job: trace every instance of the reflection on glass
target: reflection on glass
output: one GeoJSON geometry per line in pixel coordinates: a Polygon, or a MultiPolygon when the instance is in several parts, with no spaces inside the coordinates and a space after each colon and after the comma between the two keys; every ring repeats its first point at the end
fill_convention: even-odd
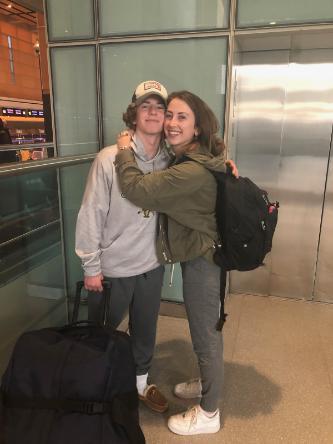
{"type": "Polygon", "coordinates": [[[317,0],[315,3],[307,0],[295,0],[291,2],[290,0],[260,0],[238,0],[237,7],[237,27],[266,26],[282,25],[304,23],[328,22],[333,21],[333,10],[331,0],[317,0]]]}
{"type": "Polygon", "coordinates": [[[212,38],[156,41],[133,43],[109,44],[101,45],[103,122],[104,139],[105,145],[114,144],[118,131],[124,127],[121,116],[130,101],[136,85],[146,79],[153,79],[162,82],[169,92],[182,89],[188,89],[201,97],[208,103],[215,113],[223,129],[225,95],[227,43],[225,37],[216,37],[212,38]],[[205,68],[199,70],[199,66],[205,68]]]}
{"type": "Polygon", "coordinates": [[[67,320],[67,305],[65,297],[63,269],[62,239],[59,209],[57,171],[52,170],[0,177],[0,335],[0,369],[18,335],[28,328],[35,328],[42,325],[50,325],[54,322],[64,324],[67,320]]]}
{"type": "Polygon", "coordinates": [[[99,0],[99,9],[100,31],[101,35],[124,34],[138,34],[189,30],[222,29],[228,27],[229,5],[229,0],[167,0],[99,0]]]}
{"type": "Polygon", "coordinates": [[[98,151],[98,124],[96,78],[96,70],[95,47],[90,45],[81,47],[67,47],[51,48],[51,54],[53,81],[54,103],[58,156],[64,156],[79,154],[92,153],[98,151]]]}
{"type": "Polygon", "coordinates": [[[48,36],[50,41],[65,40],[72,40],[76,39],[89,38],[94,36],[94,11],[93,0],[46,0],[46,6],[48,26],[48,36]]]}
{"type": "Polygon", "coordinates": [[[79,259],[75,252],[75,232],[77,216],[81,205],[82,199],[91,162],[73,166],[69,166],[60,170],[61,199],[62,203],[63,230],[65,247],[64,252],[66,260],[66,271],[68,296],[70,297],[75,295],[75,285],[77,280],[82,280],[83,276],[81,264],[79,259]]]}
{"type": "Polygon", "coordinates": [[[10,242],[19,237],[33,231],[41,228],[52,222],[58,221],[59,217],[58,189],[56,171],[44,171],[6,177],[1,177],[0,212],[1,217],[0,226],[0,245],[10,242]]]}

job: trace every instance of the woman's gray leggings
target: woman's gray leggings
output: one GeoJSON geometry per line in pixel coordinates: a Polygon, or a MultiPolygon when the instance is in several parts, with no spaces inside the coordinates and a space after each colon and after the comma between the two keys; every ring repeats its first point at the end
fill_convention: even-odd
{"type": "Polygon", "coordinates": [[[181,263],[183,279],[183,295],[189,324],[193,347],[197,356],[202,386],[202,396],[200,405],[205,410],[209,412],[215,411],[218,407],[218,403],[222,388],[223,382],[223,342],[221,332],[216,330],[216,324],[219,318],[220,300],[220,268],[214,264],[209,262],[202,257],[181,263]]]}

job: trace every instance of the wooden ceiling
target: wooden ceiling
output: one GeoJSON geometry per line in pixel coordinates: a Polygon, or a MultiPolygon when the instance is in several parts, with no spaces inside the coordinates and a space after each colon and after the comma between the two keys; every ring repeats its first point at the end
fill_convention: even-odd
{"type": "Polygon", "coordinates": [[[33,3],[28,8],[25,4],[25,2],[20,2],[8,0],[0,0],[0,14],[5,20],[14,25],[23,25],[30,28],[37,29],[37,24],[36,9],[32,7],[34,7],[33,3]]]}

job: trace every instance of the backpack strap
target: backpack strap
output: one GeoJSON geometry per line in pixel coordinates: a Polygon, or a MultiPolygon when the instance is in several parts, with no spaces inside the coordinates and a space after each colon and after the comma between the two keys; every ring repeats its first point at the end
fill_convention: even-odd
{"type": "Polygon", "coordinates": [[[221,266],[220,271],[220,314],[219,319],[216,325],[216,330],[218,331],[222,331],[225,322],[227,317],[227,315],[225,312],[225,306],[224,308],[225,298],[226,280],[227,272],[225,268],[221,266]]]}

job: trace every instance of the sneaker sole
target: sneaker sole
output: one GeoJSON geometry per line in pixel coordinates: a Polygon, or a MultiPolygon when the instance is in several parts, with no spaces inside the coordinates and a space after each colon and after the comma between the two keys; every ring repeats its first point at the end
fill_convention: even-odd
{"type": "Polygon", "coordinates": [[[172,426],[168,424],[168,426],[169,430],[178,435],[189,436],[189,435],[208,434],[213,434],[219,432],[220,428],[220,424],[218,427],[211,428],[211,430],[206,430],[208,429],[203,430],[187,431],[189,432],[180,431],[176,429],[172,426]]]}

